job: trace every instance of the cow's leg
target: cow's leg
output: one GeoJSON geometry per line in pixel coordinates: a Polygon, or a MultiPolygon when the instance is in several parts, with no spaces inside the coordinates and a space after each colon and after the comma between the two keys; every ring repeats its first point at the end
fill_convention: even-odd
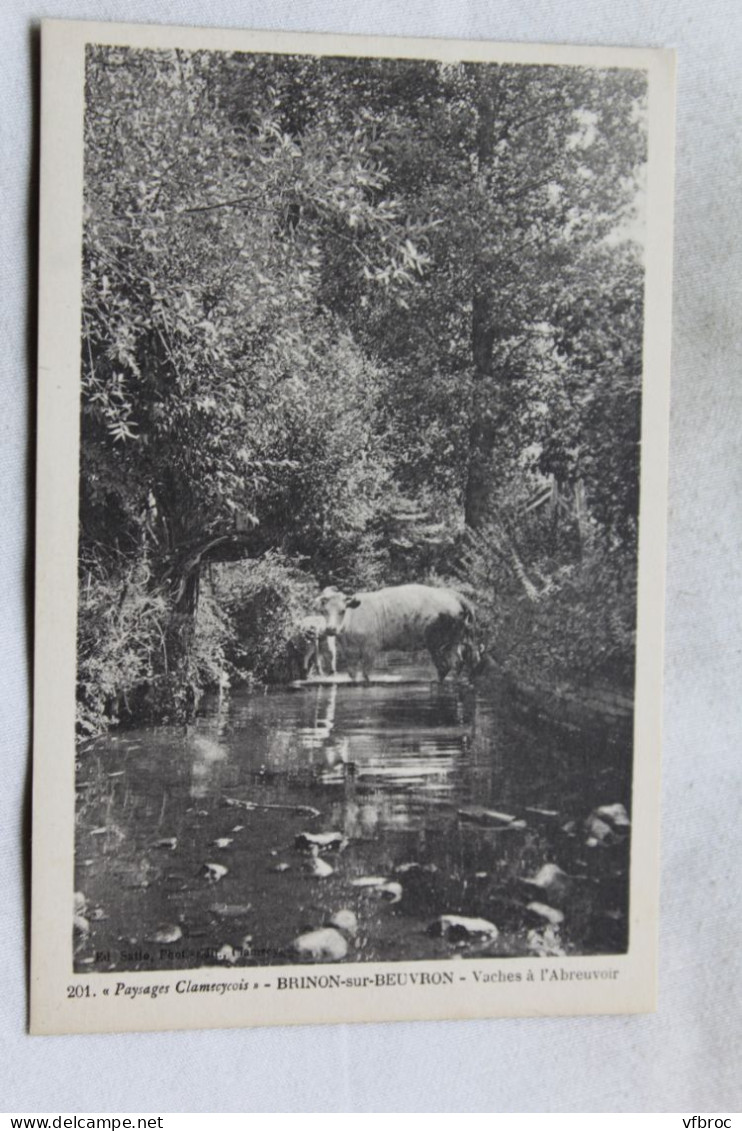
{"type": "Polygon", "coordinates": [[[350,677],[353,682],[359,682],[361,678],[362,661],[359,653],[349,649],[345,643],[343,649],[343,657],[350,677]]]}
{"type": "Polygon", "coordinates": [[[452,667],[451,656],[447,650],[439,650],[433,657],[433,661],[437,671],[439,680],[442,684],[452,667]]]}
{"type": "Polygon", "coordinates": [[[319,638],[317,638],[314,647],[314,662],[318,677],[322,678],[324,674],[323,670],[322,659],[321,642],[319,638]]]}
{"type": "Polygon", "coordinates": [[[330,661],[330,673],[333,677],[337,675],[337,647],[336,638],[333,636],[327,636],[325,639],[326,646],[330,661]]]}
{"type": "Polygon", "coordinates": [[[464,673],[469,679],[473,679],[477,671],[480,660],[480,655],[478,647],[474,641],[467,639],[459,646],[459,674],[464,673]]]}
{"type": "Polygon", "coordinates": [[[461,640],[451,652],[451,668],[455,679],[460,679],[463,675],[470,676],[473,668],[472,655],[472,646],[465,640],[461,640]]]}
{"type": "Polygon", "coordinates": [[[361,658],[361,664],[364,680],[366,683],[370,682],[370,677],[374,664],[376,656],[376,652],[369,652],[367,651],[362,653],[361,658]]]}
{"type": "Polygon", "coordinates": [[[346,653],[345,658],[349,673],[354,682],[360,682],[361,678],[368,683],[375,656],[362,652],[346,653]]]}
{"type": "Polygon", "coordinates": [[[302,660],[303,678],[308,679],[312,670],[312,666],[316,659],[315,648],[315,643],[312,641],[307,641],[305,645],[302,660]]]}
{"type": "Polygon", "coordinates": [[[438,674],[439,681],[443,682],[454,665],[455,644],[451,640],[455,637],[456,629],[448,617],[442,617],[427,629],[425,637],[427,647],[432,660],[438,674]]]}

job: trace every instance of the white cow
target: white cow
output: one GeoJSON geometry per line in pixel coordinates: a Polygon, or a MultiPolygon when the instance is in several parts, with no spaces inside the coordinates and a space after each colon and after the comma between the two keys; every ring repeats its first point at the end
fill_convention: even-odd
{"type": "Polygon", "coordinates": [[[411,584],[370,592],[359,592],[350,597],[332,587],[324,590],[317,601],[325,619],[328,638],[338,637],[349,672],[355,680],[361,674],[368,681],[378,653],[387,650],[409,651],[428,650],[442,682],[451,670],[457,672],[463,665],[472,671],[476,661],[476,648],[474,638],[474,611],[470,602],[454,589],[411,584]]]}

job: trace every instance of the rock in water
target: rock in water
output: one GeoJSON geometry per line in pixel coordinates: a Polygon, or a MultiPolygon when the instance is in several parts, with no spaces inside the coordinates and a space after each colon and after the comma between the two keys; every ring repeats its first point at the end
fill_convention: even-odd
{"type": "Polygon", "coordinates": [[[86,917],[87,905],[87,901],[85,895],[81,892],[75,892],[73,902],[73,930],[79,935],[87,935],[90,930],[90,923],[86,917]]]}
{"type": "Polygon", "coordinates": [[[378,885],[374,890],[378,891],[379,896],[390,903],[396,903],[401,901],[403,892],[402,884],[394,881],[388,881],[378,885]]]}
{"type": "Polygon", "coordinates": [[[294,939],[291,945],[294,952],[300,959],[317,962],[330,961],[340,961],[348,955],[348,942],[342,933],[334,927],[325,927],[306,933],[294,939]]]}
{"type": "Polygon", "coordinates": [[[320,852],[337,851],[344,847],[346,842],[345,838],[341,832],[330,831],[332,832],[317,833],[303,832],[295,836],[294,847],[302,851],[311,851],[314,847],[320,852]]]}
{"type": "Polygon", "coordinates": [[[203,873],[208,881],[214,883],[222,879],[227,874],[228,870],[225,866],[215,863],[205,863],[203,866],[203,873]]]}
{"type": "Polygon", "coordinates": [[[599,845],[608,845],[625,840],[630,827],[630,821],[625,808],[620,802],[596,808],[585,821],[585,829],[588,835],[586,843],[590,848],[599,845]]]}
{"type": "Polygon", "coordinates": [[[155,943],[164,944],[172,944],[182,939],[182,929],[177,925],[166,924],[158,928],[148,940],[155,943]]]}
{"type": "Polygon", "coordinates": [[[476,939],[496,939],[499,933],[497,927],[491,922],[481,918],[474,918],[455,915],[443,915],[429,926],[428,934],[434,937],[442,937],[452,942],[465,941],[476,939]]]}
{"type": "Polygon", "coordinates": [[[537,919],[555,926],[563,922],[565,914],[561,911],[548,905],[535,901],[527,904],[527,910],[533,914],[537,919]]]}
{"type": "Polygon", "coordinates": [[[613,803],[615,804],[601,806],[594,811],[596,816],[607,821],[617,829],[621,828],[628,829],[630,826],[630,821],[625,807],[620,803],[613,803]]]}
{"type": "Polygon", "coordinates": [[[328,921],[327,925],[335,928],[352,937],[356,936],[358,925],[357,917],[351,909],[344,908],[337,911],[333,915],[328,921]]]}
{"type": "Polygon", "coordinates": [[[319,848],[313,844],[312,849],[311,858],[303,868],[309,874],[317,878],[326,878],[334,873],[334,869],[327,861],[320,858],[319,853],[319,848]]]}
{"type": "Polygon", "coordinates": [[[543,957],[560,957],[565,956],[566,952],[560,939],[558,927],[547,925],[543,931],[532,930],[528,932],[527,941],[529,950],[543,957]]]}
{"type": "Polygon", "coordinates": [[[542,866],[534,877],[525,878],[522,882],[532,888],[536,888],[548,897],[550,901],[554,900],[559,901],[565,897],[571,885],[571,877],[557,865],[553,863],[547,863],[542,866]]]}
{"type": "MultiPolygon", "coordinates": [[[[458,810],[458,815],[461,820],[480,824],[504,827],[515,824],[517,819],[515,815],[508,814],[501,811],[490,809],[480,806],[467,806],[458,810]]],[[[516,827],[525,827],[525,822],[520,821],[516,827]]]]}
{"type": "Polygon", "coordinates": [[[616,836],[611,826],[605,821],[598,817],[593,813],[587,819],[585,823],[585,830],[588,835],[586,841],[586,846],[592,848],[598,845],[608,845],[616,840],[616,836]]]}
{"type": "Polygon", "coordinates": [[[90,931],[90,922],[82,915],[76,913],[73,917],[73,928],[76,933],[80,935],[87,935],[90,931]]]}
{"type": "Polygon", "coordinates": [[[433,875],[437,873],[438,869],[436,865],[432,863],[423,865],[415,861],[401,863],[394,868],[395,875],[415,875],[421,873],[428,875],[433,875]]]}
{"type": "Polygon", "coordinates": [[[403,892],[402,886],[399,882],[390,880],[382,876],[362,876],[351,880],[350,884],[355,887],[365,889],[392,903],[396,903],[401,900],[403,892]]]}
{"type": "Polygon", "coordinates": [[[218,962],[222,962],[233,965],[242,957],[241,951],[234,948],[229,944],[224,944],[216,953],[214,957],[218,962]]]}

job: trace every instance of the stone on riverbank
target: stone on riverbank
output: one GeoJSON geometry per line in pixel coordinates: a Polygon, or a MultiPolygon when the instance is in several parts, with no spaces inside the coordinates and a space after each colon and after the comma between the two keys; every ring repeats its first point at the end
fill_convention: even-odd
{"type": "Polygon", "coordinates": [[[176,924],[166,924],[159,927],[146,941],[161,944],[171,944],[179,941],[183,936],[182,929],[176,924]]]}
{"type": "Polygon", "coordinates": [[[498,937],[498,928],[488,920],[451,914],[441,916],[430,925],[427,932],[431,936],[444,938],[451,942],[457,942],[475,939],[494,939],[498,937]]]}
{"type": "Polygon", "coordinates": [[[540,922],[545,922],[555,926],[563,922],[565,917],[563,912],[546,904],[535,901],[527,904],[527,910],[540,922]]]}
{"type": "Polygon", "coordinates": [[[291,948],[299,959],[319,962],[324,961],[340,961],[348,955],[348,943],[343,933],[334,927],[325,927],[303,934],[292,941],[291,948]]]}
{"type": "Polygon", "coordinates": [[[225,866],[215,863],[208,862],[203,865],[202,873],[210,883],[215,883],[222,879],[227,874],[228,870],[225,866]]]}
{"type": "Polygon", "coordinates": [[[459,818],[463,821],[502,828],[508,827],[525,828],[525,822],[512,815],[500,811],[478,806],[468,806],[457,810],[459,818]]]}
{"type": "Polygon", "coordinates": [[[309,861],[304,864],[304,871],[310,875],[317,878],[325,878],[333,874],[335,870],[327,861],[320,858],[319,854],[320,850],[317,845],[311,845],[311,857],[309,861]]]}
{"type": "Polygon", "coordinates": [[[557,865],[553,863],[545,863],[534,876],[522,879],[522,883],[543,893],[547,896],[550,902],[560,902],[568,895],[573,879],[557,865]]]}
{"type": "Polygon", "coordinates": [[[295,837],[294,846],[296,850],[311,852],[314,847],[320,852],[339,851],[344,847],[347,842],[342,832],[331,831],[321,833],[301,832],[295,837]]]}
{"type": "Polygon", "coordinates": [[[347,908],[343,908],[334,913],[332,917],[327,922],[327,926],[333,927],[352,937],[356,936],[358,925],[357,917],[353,911],[347,908]]]}
{"type": "Polygon", "coordinates": [[[586,820],[584,827],[588,835],[586,841],[587,847],[594,847],[598,845],[607,846],[626,840],[630,826],[630,821],[625,807],[620,803],[614,803],[601,806],[592,811],[586,820]]]}

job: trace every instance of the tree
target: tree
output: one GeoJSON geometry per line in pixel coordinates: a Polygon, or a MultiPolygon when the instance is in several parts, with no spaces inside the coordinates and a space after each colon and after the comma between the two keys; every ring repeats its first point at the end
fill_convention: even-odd
{"type": "Polygon", "coordinates": [[[518,415],[540,398],[544,329],[558,336],[570,289],[606,287],[627,256],[623,246],[606,242],[622,229],[635,207],[646,142],[642,111],[645,83],[641,72],[579,68],[467,65],[430,68],[404,63],[405,96],[387,117],[386,87],[364,89],[364,105],[376,151],[388,173],[388,187],[421,230],[425,263],[422,281],[403,296],[380,293],[364,303],[345,293],[346,311],[360,340],[381,359],[391,375],[390,400],[404,481],[430,480],[433,460],[448,490],[457,489],[468,526],[485,521],[494,488],[511,473],[522,452],[534,439],[518,429],[518,415]]]}
{"type": "MultiPolygon", "coordinates": [[[[101,542],[145,543],[188,606],[194,602],[200,565],[206,557],[262,550],[284,538],[295,517],[306,528],[308,511],[296,484],[312,445],[333,446],[330,414],[308,421],[307,400],[340,396],[331,360],[361,374],[364,364],[345,329],[318,300],[338,242],[351,251],[364,284],[405,257],[406,232],[395,224],[395,203],[380,194],[384,176],[356,131],[310,129],[294,138],[282,127],[272,59],[92,47],[88,56],[83,335],[83,532],[101,542]],[[240,107],[230,86],[236,69],[263,97],[240,107]]],[[[375,493],[379,487],[359,467],[372,440],[359,437],[357,412],[353,445],[345,448],[346,470],[334,469],[335,478],[375,493]]],[[[318,533],[327,525],[323,507],[318,505],[318,533]]]]}
{"type": "MultiPolygon", "coordinates": [[[[148,585],[157,598],[141,607],[159,611],[166,592],[172,621],[162,644],[172,670],[174,651],[188,657],[204,563],[279,553],[286,569],[351,588],[454,569],[464,530],[495,530],[520,587],[539,592],[538,572],[558,547],[538,518],[517,525],[534,489],[553,483],[559,498],[579,500],[579,542],[595,529],[606,544],[634,553],[637,506],[642,266],[626,235],[644,161],[643,75],[632,71],[126,49],[91,46],[87,61],[83,275],[81,544],[88,577],[100,560],[98,608],[114,582],[148,585]]],[[[147,669],[145,655],[130,670],[147,669]]]]}

